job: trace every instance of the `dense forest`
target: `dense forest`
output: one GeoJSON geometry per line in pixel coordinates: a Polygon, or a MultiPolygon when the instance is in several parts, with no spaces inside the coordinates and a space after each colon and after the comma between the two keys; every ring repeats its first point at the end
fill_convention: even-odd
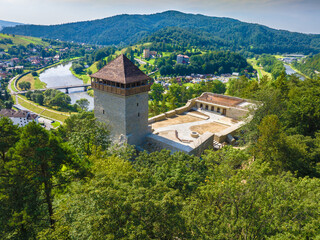
{"type": "Polygon", "coordinates": [[[261,25],[242,22],[234,19],[228,18],[210,17],[198,14],[187,14],[175,11],[168,11],[166,12],[148,15],[120,15],[103,19],[73,23],[49,26],[31,25],[21,25],[14,27],[8,27],[3,29],[4,33],[16,34],[30,36],[58,39],[65,41],[74,41],[80,43],[86,43],[104,45],[128,45],[136,43],[153,33],[148,39],[156,41],[170,41],[174,43],[180,39],[182,35],[186,34],[190,39],[182,42],[188,44],[203,47],[207,43],[211,44],[208,48],[218,50],[227,46],[231,47],[231,50],[244,50],[256,53],[294,53],[298,52],[306,54],[313,53],[318,53],[320,50],[320,35],[305,34],[273,29],[261,25]]]}
{"type": "Polygon", "coordinates": [[[228,41],[206,32],[196,29],[188,28],[172,27],[168,27],[160,30],[144,38],[140,41],[141,43],[150,42],[152,43],[151,48],[157,51],[171,51],[175,50],[180,51],[184,51],[193,47],[195,47],[206,50],[215,50],[219,49],[236,50],[238,47],[233,45],[228,41]]]}
{"type": "Polygon", "coordinates": [[[320,54],[318,54],[316,55],[307,57],[307,59],[303,59],[302,62],[293,62],[293,66],[303,73],[309,77],[314,78],[318,78],[316,77],[320,76],[320,54]]]}
{"type": "Polygon", "coordinates": [[[277,60],[276,57],[272,56],[273,55],[262,54],[259,58],[257,62],[257,64],[262,66],[265,71],[271,73],[274,79],[276,79],[281,73],[286,71],[284,65],[281,61],[277,60]]]}
{"type": "Polygon", "coordinates": [[[161,58],[156,60],[155,62],[162,76],[171,75],[184,76],[189,75],[193,73],[204,74],[213,74],[218,75],[227,73],[238,72],[244,73],[245,71],[249,72],[253,72],[253,67],[247,63],[246,59],[240,55],[236,53],[227,51],[211,51],[201,55],[201,52],[195,53],[186,53],[190,56],[191,54],[190,64],[176,64],[176,58],[177,54],[171,54],[170,56],[161,58]]]}
{"type": "MultiPolygon", "coordinates": [[[[48,131],[33,122],[22,128],[18,128],[7,118],[0,118],[0,239],[164,239],[317,239],[320,235],[319,197],[320,191],[320,84],[318,80],[307,79],[302,81],[294,75],[288,76],[282,74],[274,80],[264,77],[258,82],[242,76],[229,82],[227,92],[231,95],[253,99],[258,105],[250,122],[244,126],[238,134],[244,148],[225,147],[219,151],[207,150],[201,157],[189,156],[181,152],[173,154],[166,150],[152,153],[138,152],[131,146],[119,146],[110,142],[108,127],[94,119],[93,114],[88,112],[72,115],[59,129],[48,131]]],[[[154,98],[162,96],[155,94],[154,98]]]]}

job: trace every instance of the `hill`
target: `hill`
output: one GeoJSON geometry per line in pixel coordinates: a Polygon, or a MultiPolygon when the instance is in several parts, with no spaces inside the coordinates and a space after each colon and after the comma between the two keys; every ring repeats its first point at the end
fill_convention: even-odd
{"type": "Polygon", "coordinates": [[[85,43],[104,45],[128,45],[136,43],[152,34],[161,35],[163,29],[170,27],[176,27],[170,29],[171,33],[169,38],[175,38],[179,33],[180,29],[189,31],[193,31],[193,38],[199,37],[205,40],[204,43],[210,47],[213,41],[216,50],[226,45],[231,46],[238,51],[242,49],[257,53],[289,53],[298,52],[306,54],[320,52],[320,35],[296,33],[282,30],[276,30],[261,25],[242,22],[231,18],[212,17],[196,14],[190,14],[174,11],[167,11],[165,12],[148,15],[119,15],[98,20],[80,22],[49,26],[33,25],[23,25],[4,28],[3,32],[7,33],[55,39],[85,43]]]}
{"type": "Polygon", "coordinates": [[[42,39],[34,37],[22,36],[16,35],[12,36],[14,35],[1,34],[0,32],[0,49],[2,49],[6,50],[11,47],[14,46],[21,45],[26,46],[31,43],[35,45],[49,46],[49,43],[44,41],[42,41],[42,39]]]}
{"type": "Polygon", "coordinates": [[[296,62],[292,65],[304,74],[311,78],[315,78],[320,76],[320,54],[316,54],[318,55],[311,56],[301,62],[296,62]]]}
{"type": "Polygon", "coordinates": [[[12,27],[17,25],[21,25],[23,23],[12,22],[0,20],[0,30],[5,27],[12,27]]]}

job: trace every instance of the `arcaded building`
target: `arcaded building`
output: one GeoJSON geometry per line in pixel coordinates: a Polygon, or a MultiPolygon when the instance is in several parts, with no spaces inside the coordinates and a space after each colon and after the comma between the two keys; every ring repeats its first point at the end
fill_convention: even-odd
{"type": "Polygon", "coordinates": [[[115,59],[96,73],[91,75],[92,87],[94,90],[94,110],[95,116],[98,120],[107,124],[111,132],[112,139],[117,142],[126,142],[133,145],[141,145],[145,140],[146,135],[150,132],[148,125],[148,92],[150,88],[149,82],[150,78],[145,74],[124,55],[120,55],[115,59]]]}

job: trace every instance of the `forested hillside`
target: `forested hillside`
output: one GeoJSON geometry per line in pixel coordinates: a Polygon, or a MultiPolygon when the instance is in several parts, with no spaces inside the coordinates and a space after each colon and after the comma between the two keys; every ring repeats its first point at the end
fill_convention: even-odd
{"type": "Polygon", "coordinates": [[[294,62],[293,65],[296,68],[304,74],[312,78],[317,78],[315,77],[320,76],[320,54],[319,54],[309,57],[301,62],[294,62]]]}
{"type": "Polygon", "coordinates": [[[253,70],[252,66],[248,64],[245,58],[238,54],[233,52],[225,51],[209,51],[208,53],[202,54],[199,53],[191,56],[189,65],[179,64],[174,64],[175,54],[173,54],[168,57],[161,58],[156,60],[155,63],[160,70],[160,74],[164,76],[173,75],[181,75],[179,76],[189,75],[193,73],[208,74],[223,74],[235,72],[239,72],[244,73],[244,71],[252,72],[253,70]]]}
{"type": "Polygon", "coordinates": [[[246,23],[233,19],[228,18],[210,17],[202,15],[187,14],[175,11],[168,11],[166,12],[148,15],[120,15],[98,20],[73,23],[49,26],[31,25],[24,25],[11,28],[6,28],[2,31],[7,33],[49,38],[62,40],[104,45],[127,45],[139,42],[143,38],[147,37],[151,34],[156,33],[148,39],[158,41],[164,41],[179,42],[182,36],[186,35],[190,40],[183,40],[184,44],[194,44],[198,46],[202,46],[207,45],[208,48],[218,49],[228,46],[235,50],[239,50],[243,49],[257,53],[283,53],[298,52],[307,54],[312,53],[318,53],[320,50],[320,35],[304,34],[272,29],[262,25],[246,23]],[[168,27],[175,27],[166,29],[168,27]]]}
{"type": "Polygon", "coordinates": [[[13,22],[6,21],[0,20],[0,30],[5,27],[9,27],[19,25],[21,25],[21,23],[13,22]]]}
{"type": "Polygon", "coordinates": [[[165,150],[153,153],[137,152],[133,147],[113,145],[109,139],[109,132],[106,126],[95,119],[93,113],[83,112],[79,114],[72,114],[59,129],[49,131],[34,122],[22,128],[18,128],[7,118],[0,118],[0,239],[39,239],[43,240],[94,239],[239,239],[317,239],[320,235],[319,197],[320,193],[320,80],[307,79],[303,81],[294,75],[288,76],[282,74],[275,80],[268,79],[265,75],[258,83],[243,76],[228,83],[228,94],[256,100],[258,105],[250,122],[246,124],[238,134],[245,145],[241,148],[225,147],[219,151],[207,150],[200,158],[180,152],[173,154],[165,150]]]}

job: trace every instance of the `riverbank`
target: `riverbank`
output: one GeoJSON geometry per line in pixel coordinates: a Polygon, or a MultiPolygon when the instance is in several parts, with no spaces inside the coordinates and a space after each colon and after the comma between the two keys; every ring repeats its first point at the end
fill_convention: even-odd
{"type": "Polygon", "coordinates": [[[40,69],[36,70],[36,71],[38,74],[38,76],[33,76],[31,71],[27,74],[21,78],[15,83],[14,83],[16,87],[14,88],[17,89],[18,91],[22,90],[19,88],[19,82],[24,82],[22,81],[29,82],[30,82],[31,86],[31,90],[43,89],[46,88],[47,84],[43,82],[39,79],[39,75],[49,68],[52,68],[61,64],[67,63],[74,60],[79,59],[79,57],[75,57],[75,58],[60,60],[59,62],[52,64],[40,69]]]}
{"type": "Polygon", "coordinates": [[[309,78],[308,76],[304,74],[293,66],[292,64],[288,64],[291,68],[291,69],[297,73],[299,75],[300,75],[306,79],[309,78]]]}
{"type": "Polygon", "coordinates": [[[74,76],[83,81],[84,84],[88,84],[86,83],[90,82],[90,77],[87,73],[87,71],[91,70],[92,74],[97,72],[98,71],[97,67],[97,63],[99,62],[97,62],[93,63],[89,68],[87,68],[85,72],[83,72],[80,74],[75,73],[75,72],[72,68],[71,66],[70,69],[69,69],[74,76]]]}
{"type": "Polygon", "coordinates": [[[39,105],[33,102],[26,99],[25,98],[25,97],[21,95],[17,95],[15,100],[15,104],[20,105],[25,108],[39,115],[39,116],[47,118],[51,120],[58,121],[62,123],[70,116],[70,113],[56,111],[39,105]]]}

